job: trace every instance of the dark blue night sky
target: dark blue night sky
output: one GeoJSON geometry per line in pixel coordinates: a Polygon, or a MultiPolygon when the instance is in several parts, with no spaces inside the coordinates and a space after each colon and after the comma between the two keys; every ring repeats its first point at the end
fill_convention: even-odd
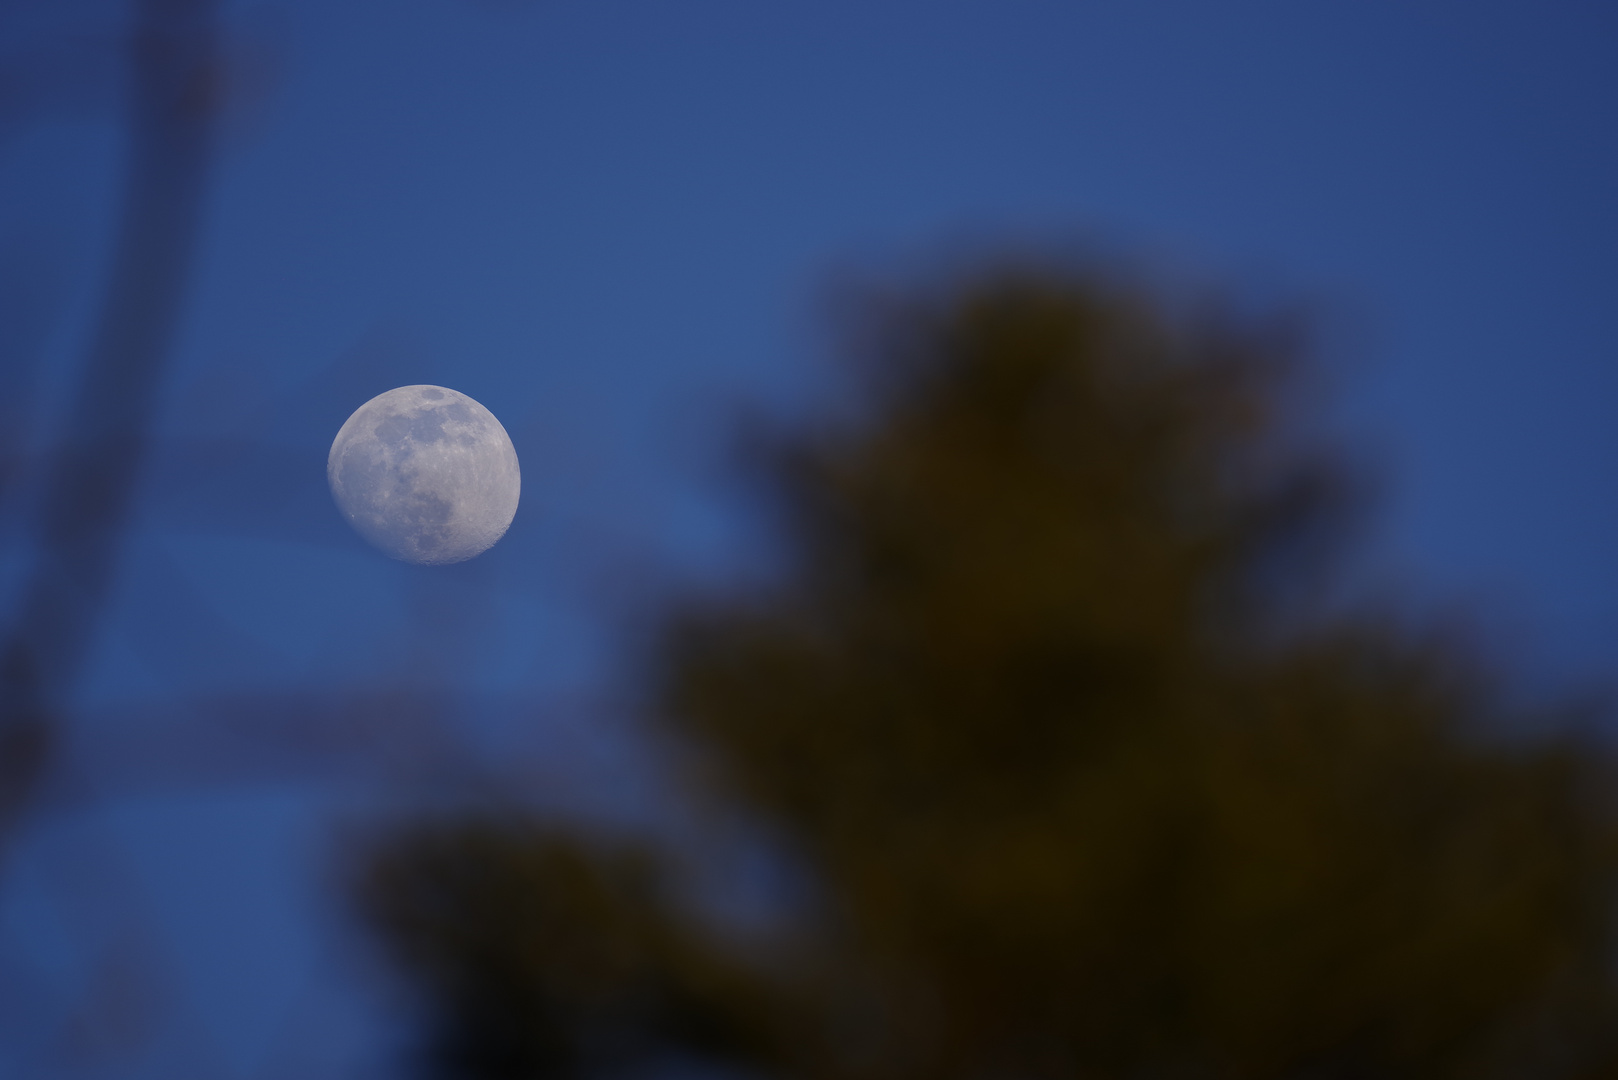
{"type": "MultiPolygon", "coordinates": [[[[802,415],[835,396],[827,299],[841,280],[920,281],[939,260],[1007,249],[1100,250],[1176,287],[1217,287],[1255,307],[1301,305],[1315,312],[1337,427],[1384,482],[1367,554],[1367,580],[1424,606],[1472,611],[1524,657],[1530,680],[1584,683],[1618,676],[1618,10],[1608,3],[1373,0],[1352,4],[935,0],[666,0],[267,0],[226,6],[237,83],[208,187],[204,228],[112,603],[77,691],[60,776],[7,857],[0,919],[0,1076],[333,1077],[384,1073],[397,1042],[382,986],[340,915],[341,833],[416,790],[495,772],[547,807],[655,823],[654,784],[620,717],[633,697],[636,630],[666,590],[758,570],[769,558],[723,470],[740,408],[802,415]],[[485,404],[509,429],[523,466],[523,502],[507,538],[475,562],[439,569],[389,563],[347,529],[326,492],[325,454],[342,420],[373,394],[418,381],[453,386],[485,404]]],[[[26,440],[42,453],[79,367],[106,273],[123,167],[117,43],[125,3],[16,0],[0,7],[0,70],[30,71],[40,90],[0,116],[0,245],[30,281],[42,319],[26,440]]],[[[0,580],[10,598],[28,567],[10,506],[0,580]]]]}

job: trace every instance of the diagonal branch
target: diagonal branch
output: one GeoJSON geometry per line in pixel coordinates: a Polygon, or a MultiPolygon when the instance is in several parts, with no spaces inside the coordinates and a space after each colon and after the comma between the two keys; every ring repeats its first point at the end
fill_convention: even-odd
{"type": "Polygon", "coordinates": [[[114,576],[119,539],[127,519],[155,399],[176,326],[198,234],[210,147],[209,130],[217,84],[215,32],[216,0],[139,0],[130,41],[131,138],[123,210],[106,295],[39,511],[37,563],[0,651],[0,839],[23,810],[47,760],[52,718],[81,668],[114,576]]]}

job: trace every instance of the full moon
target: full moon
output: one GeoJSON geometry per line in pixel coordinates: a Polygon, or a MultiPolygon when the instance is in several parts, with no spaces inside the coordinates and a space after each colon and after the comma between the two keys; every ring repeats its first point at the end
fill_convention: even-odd
{"type": "Polygon", "coordinates": [[[444,565],[472,559],[494,545],[510,527],[520,496],[520,471],[514,447],[501,423],[479,402],[452,389],[430,385],[410,385],[390,390],[371,399],[354,412],[337,433],[328,457],[327,477],[337,507],[361,536],[392,558],[419,565],[444,565]]]}

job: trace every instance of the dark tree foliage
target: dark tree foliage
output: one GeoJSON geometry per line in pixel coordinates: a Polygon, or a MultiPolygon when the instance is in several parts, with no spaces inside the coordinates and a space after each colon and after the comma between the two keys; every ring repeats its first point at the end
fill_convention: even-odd
{"type": "Polygon", "coordinates": [[[672,919],[664,901],[657,867],[643,852],[588,853],[576,844],[511,822],[478,821],[447,827],[421,827],[371,865],[363,889],[372,912],[409,968],[434,990],[440,1033],[430,1048],[431,1074],[458,1077],[576,1076],[620,1071],[648,1054],[674,1047],[720,1057],[752,1049],[764,1015],[748,999],[752,981],[723,953],[672,919]]]}
{"type": "Polygon", "coordinates": [[[868,343],[869,406],[860,419],[783,439],[770,465],[794,554],[790,572],[768,592],[715,597],[676,613],[665,641],[662,721],[692,749],[703,786],[773,829],[813,878],[817,902],[782,949],[752,954],[727,946],[615,856],[535,827],[472,821],[402,831],[379,855],[363,894],[369,913],[436,1009],[438,1076],[568,1076],[625,1068],[639,1054],[680,1050],[778,1075],[995,1078],[1593,1077],[1618,1074],[1612,975],[1613,832],[1598,754],[1574,738],[1501,739],[1512,722],[1492,684],[1442,639],[1309,603],[1330,585],[1330,552],[1354,490],[1330,456],[1307,451],[1288,430],[1287,359],[1262,338],[1210,319],[1171,318],[1135,293],[1082,274],[1005,272],[882,310],[868,343]]]}

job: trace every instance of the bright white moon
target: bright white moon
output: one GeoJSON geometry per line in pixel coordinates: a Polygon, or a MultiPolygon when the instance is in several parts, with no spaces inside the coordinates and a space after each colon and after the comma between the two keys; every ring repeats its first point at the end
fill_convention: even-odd
{"type": "Polygon", "coordinates": [[[488,410],[471,398],[447,387],[414,385],[393,389],[375,397],[356,410],[337,433],[328,458],[328,480],[334,498],[343,515],[363,537],[392,558],[421,565],[443,565],[471,559],[494,545],[509,528],[520,498],[520,473],[516,453],[504,428],[488,410]]]}

